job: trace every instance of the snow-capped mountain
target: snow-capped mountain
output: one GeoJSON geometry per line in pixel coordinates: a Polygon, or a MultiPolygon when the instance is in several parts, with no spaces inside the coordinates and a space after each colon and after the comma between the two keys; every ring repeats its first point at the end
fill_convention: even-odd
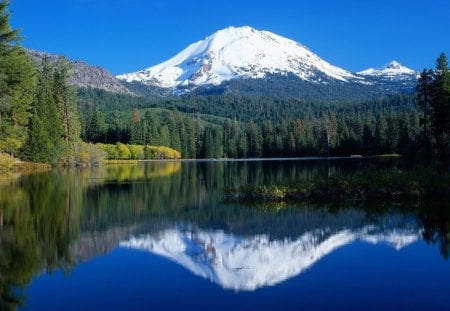
{"type": "Polygon", "coordinates": [[[386,65],[378,69],[372,68],[367,69],[359,72],[357,74],[362,76],[380,78],[391,80],[414,79],[418,77],[418,72],[407,67],[394,60],[386,65]]]}
{"type": "Polygon", "coordinates": [[[421,230],[412,228],[401,230],[382,231],[373,226],[367,226],[357,230],[344,229],[332,233],[328,230],[322,229],[306,232],[297,238],[273,240],[266,234],[248,237],[238,236],[220,231],[198,231],[174,229],[167,229],[156,234],[133,237],[126,241],[120,243],[121,247],[147,251],[170,259],[186,268],[196,275],[206,278],[227,289],[252,291],[260,287],[278,284],[305,271],[322,258],[337,249],[356,241],[362,241],[375,244],[382,243],[389,245],[398,250],[414,242],[420,238],[421,230]]]}
{"type": "Polygon", "coordinates": [[[170,59],[160,64],[138,72],[121,75],[116,78],[129,82],[141,82],[148,85],[166,88],[187,87],[193,88],[205,85],[218,85],[225,81],[241,78],[264,78],[268,74],[292,74],[304,81],[326,84],[328,79],[344,82],[361,80],[363,79],[344,69],[334,66],[325,61],[306,47],[294,41],[267,31],[260,31],[245,25],[244,27],[231,27],[218,31],[205,39],[192,44],[170,59]]]}

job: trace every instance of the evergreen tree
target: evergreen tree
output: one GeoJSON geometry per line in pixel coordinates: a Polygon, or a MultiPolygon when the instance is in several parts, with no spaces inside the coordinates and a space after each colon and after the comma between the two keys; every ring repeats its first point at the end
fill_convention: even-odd
{"type": "Polygon", "coordinates": [[[165,124],[167,125],[169,131],[170,143],[171,144],[167,145],[176,150],[181,150],[180,126],[181,125],[176,122],[175,116],[173,112],[167,112],[164,117],[165,124]]]}
{"type": "Polygon", "coordinates": [[[366,124],[364,127],[363,141],[363,145],[365,146],[366,153],[368,154],[372,154],[376,153],[373,151],[376,150],[374,140],[374,136],[369,125],[366,124]]]}
{"type": "Polygon", "coordinates": [[[450,74],[448,66],[448,61],[446,56],[443,52],[438,58],[436,62],[436,68],[434,72],[433,93],[433,98],[431,103],[433,111],[433,132],[438,145],[439,151],[442,157],[447,159],[449,157],[450,147],[450,74]]]}
{"type": "Polygon", "coordinates": [[[428,137],[428,127],[430,122],[431,106],[432,95],[432,91],[433,71],[431,70],[424,69],[421,74],[418,80],[416,88],[416,100],[419,107],[422,111],[423,116],[420,121],[424,128],[423,133],[424,138],[428,137]]]}
{"type": "Polygon", "coordinates": [[[214,158],[215,151],[214,148],[214,143],[213,132],[211,128],[210,127],[206,127],[204,131],[204,136],[203,134],[204,140],[203,149],[203,153],[202,157],[205,158],[214,158]]]}
{"type": "Polygon", "coordinates": [[[54,68],[48,57],[44,57],[42,63],[42,67],[38,74],[36,95],[33,102],[34,110],[37,115],[42,122],[42,123],[50,141],[50,152],[52,155],[54,160],[58,159],[64,152],[63,144],[62,125],[60,115],[55,100],[54,69],[54,68]]]}
{"type": "Polygon", "coordinates": [[[65,57],[59,57],[56,63],[54,74],[54,93],[55,103],[59,113],[60,122],[62,126],[62,137],[68,148],[73,148],[74,143],[80,140],[81,127],[77,104],[77,99],[75,89],[69,82],[70,77],[71,65],[65,57]]]}
{"type": "MultiPolygon", "coordinates": [[[[8,10],[9,4],[9,0],[0,1],[0,152],[3,146],[11,145],[20,147],[26,139],[27,127],[30,115],[29,112],[35,88],[35,69],[29,57],[24,49],[19,44],[21,39],[18,35],[19,31],[11,29],[9,22],[11,14],[8,10]]],[[[13,148],[15,154],[17,148],[13,148]]]]}
{"type": "Polygon", "coordinates": [[[436,142],[434,150],[438,152],[441,157],[446,160],[450,157],[450,72],[448,66],[448,61],[445,54],[443,52],[436,61],[436,67],[434,71],[430,70],[424,70],[417,84],[416,91],[417,91],[416,102],[419,107],[422,111],[423,116],[420,121],[423,126],[423,134],[427,158],[430,156],[432,146],[428,134],[429,125],[431,125],[433,141],[436,142]]]}
{"type": "Polygon", "coordinates": [[[22,153],[24,159],[30,161],[35,162],[48,163],[52,161],[52,157],[51,150],[52,148],[50,139],[42,121],[40,119],[37,114],[34,114],[29,123],[28,130],[28,137],[25,143],[22,153]]]}
{"type": "Polygon", "coordinates": [[[222,138],[223,140],[222,131],[217,127],[206,127],[204,133],[203,158],[221,158],[223,155],[223,149],[222,138]]]}
{"type": "Polygon", "coordinates": [[[187,117],[184,121],[186,131],[186,135],[185,139],[187,148],[186,153],[187,154],[183,156],[186,158],[195,158],[197,153],[196,146],[196,137],[197,135],[193,121],[191,118],[187,117]]]}
{"type": "Polygon", "coordinates": [[[246,132],[247,136],[248,148],[248,156],[253,157],[260,157],[261,155],[261,148],[262,138],[259,130],[256,124],[252,121],[250,121],[247,126],[246,132]]]}
{"type": "MultiPolygon", "coordinates": [[[[124,143],[128,142],[128,133],[125,133],[125,129],[123,128],[122,123],[120,119],[120,117],[117,111],[114,111],[111,116],[111,120],[109,126],[107,126],[106,141],[106,143],[113,144],[120,142],[124,143]]],[[[86,136],[86,131],[81,131],[85,134],[83,136],[86,141],[88,140],[86,136]]],[[[85,125],[84,128],[88,128],[85,125]]],[[[90,122],[90,119],[87,121],[90,122]]]]}
{"type": "Polygon", "coordinates": [[[87,141],[94,142],[104,142],[107,128],[104,117],[103,113],[97,108],[92,112],[87,129],[86,130],[86,137],[87,141]]]}
{"type": "Polygon", "coordinates": [[[330,114],[332,115],[326,115],[321,118],[321,125],[323,126],[323,130],[325,138],[327,154],[329,157],[330,153],[330,148],[334,147],[336,145],[337,133],[337,123],[336,118],[334,114],[330,114]]]}
{"type": "Polygon", "coordinates": [[[157,121],[154,115],[154,114],[149,111],[147,111],[144,116],[145,131],[145,144],[150,145],[158,145],[159,143],[157,125],[158,127],[157,121]]]}
{"type": "Polygon", "coordinates": [[[160,127],[159,132],[159,139],[160,145],[165,146],[170,146],[171,142],[170,133],[169,129],[167,125],[164,125],[160,127]]]}
{"type": "Polygon", "coordinates": [[[268,121],[263,123],[262,128],[262,152],[263,156],[274,156],[275,148],[275,135],[274,128],[272,122],[268,121]]]}
{"type": "Polygon", "coordinates": [[[141,145],[145,143],[145,139],[146,133],[145,134],[146,127],[145,129],[144,121],[141,120],[141,117],[139,111],[135,108],[132,112],[131,136],[131,138],[130,142],[133,144],[141,144],[141,145]]]}
{"type": "Polygon", "coordinates": [[[237,157],[240,158],[246,158],[248,155],[248,145],[247,136],[244,131],[241,131],[239,134],[238,138],[237,153],[237,157]]]}
{"type": "Polygon", "coordinates": [[[292,132],[290,131],[289,130],[288,135],[286,138],[285,147],[285,155],[289,156],[293,156],[295,155],[296,147],[296,141],[294,136],[292,132]]]}
{"type": "Polygon", "coordinates": [[[387,142],[386,151],[389,153],[396,153],[398,149],[397,149],[400,137],[400,126],[397,118],[394,118],[392,115],[388,120],[389,127],[388,125],[387,130],[387,142]]]}
{"type": "Polygon", "coordinates": [[[379,154],[386,153],[387,151],[387,144],[388,140],[387,133],[388,125],[386,120],[384,116],[378,116],[376,123],[374,139],[375,141],[375,152],[379,154]]]}

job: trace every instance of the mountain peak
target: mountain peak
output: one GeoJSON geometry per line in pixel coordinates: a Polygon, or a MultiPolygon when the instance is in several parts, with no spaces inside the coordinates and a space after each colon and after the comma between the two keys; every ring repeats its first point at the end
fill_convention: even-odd
{"type": "Polygon", "coordinates": [[[383,68],[386,69],[397,69],[406,68],[406,67],[402,65],[398,62],[395,60],[392,61],[384,66],[383,68]]]}
{"type": "Polygon", "coordinates": [[[401,64],[398,61],[394,60],[387,64],[382,67],[377,69],[371,68],[358,72],[359,75],[368,76],[373,76],[391,78],[406,76],[416,76],[418,72],[405,66],[401,64]]]}
{"type": "Polygon", "coordinates": [[[153,85],[166,88],[187,87],[194,88],[198,86],[211,84],[218,85],[225,81],[243,78],[263,78],[268,74],[292,74],[303,80],[316,83],[323,82],[324,78],[337,80],[345,82],[356,77],[348,71],[331,65],[302,45],[294,41],[267,31],[260,31],[249,26],[235,27],[231,26],[216,32],[204,39],[192,44],[170,59],[160,64],[138,72],[118,76],[118,78],[129,82],[138,81],[148,85],[153,85]]]}

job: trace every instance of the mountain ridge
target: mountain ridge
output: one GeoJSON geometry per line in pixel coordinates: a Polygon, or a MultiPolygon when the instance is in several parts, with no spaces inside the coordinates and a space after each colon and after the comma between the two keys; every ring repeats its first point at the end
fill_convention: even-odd
{"type": "Polygon", "coordinates": [[[192,85],[197,86],[208,84],[217,85],[225,81],[237,78],[264,78],[266,74],[283,73],[291,73],[303,80],[321,82],[321,79],[316,77],[315,72],[319,72],[331,78],[342,81],[359,80],[357,76],[344,69],[334,66],[323,60],[306,47],[299,43],[292,40],[267,31],[260,31],[248,26],[238,27],[231,26],[216,32],[202,40],[193,43],[170,59],[162,63],[137,72],[116,76],[120,79],[128,82],[139,81],[151,85],[163,87],[172,87],[192,85]]]}
{"type": "MultiPolygon", "coordinates": [[[[105,69],[99,66],[93,66],[84,61],[68,59],[72,66],[72,75],[70,79],[71,84],[77,87],[84,88],[93,88],[115,93],[130,95],[134,95],[134,93],[128,88],[123,85],[121,81],[120,81],[105,69]]],[[[25,49],[31,58],[37,62],[40,63],[44,57],[49,57],[51,62],[55,62],[59,56],[46,52],[30,49],[25,49]]]]}
{"type": "MultiPolygon", "coordinates": [[[[279,80],[286,80],[286,76],[291,76],[289,83],[300,88],[315,89],[311,97],[327,94],[332,97],[338,97],[339,90],[332,90],[338,88],[354,88],[361,98],[367,93],[390,95],[413,90],[416,78],[416,72],[394,61],[377,71],[373,68],[355,73],[333,65],[325,61],[302,44],[268,31],[260,31],[248,26],[238,27],[231,26],[216,32],[202,40],[193,43],[171,58],[164,62],[140,71],[117,76],[118,79],[131,83],[138,83],[151,87],[157,87],[165,89],[172,89],[173,95],[181,95],[200,90],[210,92],[236,92],[228,86],[239,84],[247,85],[260,82],[248,82],[248,80],[265,82],[275,76],[280,76],[279,80]]],[[[300,89],[293,96],[306,95],[300,89]]],[[[264,86],[256,92],[264,92],[264,86]]]]}
{"type": "MultiPolygon", "coordinates": [[[[106,70],[82,61],[70,60],[73,66],[72,84],[81,88],[93,88],[115,93],[145,97],[167,98],[185,95],[201,96],[214,95],[220,96],[230,94],[246,96],[267,96],[287,98],[297,98],[307,100],[363,100],[413,92],[417,81],[417,72],[394,61],[378,69],[370,68],[356,73],[334,66],[323,60],[302,44],[267,31],[260,31],[248,26],[230,27],[217,31],[203,40],[193,43],[172,58],[158,65],[133,73],[115,77],[106,70]]],[[[52,60],[56,60],[57,56],[49,53],[32,50],[27,51],[38,62],[46,55],[52,60]]]]}

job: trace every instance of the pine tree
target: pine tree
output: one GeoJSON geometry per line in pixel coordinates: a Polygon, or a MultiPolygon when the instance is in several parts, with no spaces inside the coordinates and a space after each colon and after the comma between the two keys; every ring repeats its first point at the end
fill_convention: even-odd
{"type": "Polygon", "coordinates": [[[172,112],[167,112],[164,117],[164,121],[167,126],[169,131],[170,143],[171,144],[167,145],[176,150],[181,150],[181,142],[179,124],[177,124],[174,113],[172,112]]]}
{"type": "Polygon", "coordinates": [[[144,116],[145,138],[144,136],[145,144],[152,145],[158,145],[159,143],[157,126],[157,122],[155,117],[154,114],[149,111],[147,111],[144,116]]]}
{"type": "Polygon", "coordinates": [[[43,123],[37,115],[38,114],[34,114],[29,123],[28,132],[28,137],[24,145],[23,152],[22,150],[23,158],[26,160],[34,162],[48,163],[52,161],[51,144],[47,131],[46,131],[43,123]]]}
{"type": "Polygon", "coordinates": [[[327,154],[329,157],[330,153],[330,148],[334,147],[336,145],[337,133],[337,123],[336,118],[334,114],[330,114],[332,115],[326,115],[321,118],[321,121],[325,138],[327,154]]]}
{"type": "Polygon", "coordinates": [[[74,143],[80,140],[81,127],[77,104],[76,90],[69,82],[71,72],[71,64],[63,57],[59,57],[55,65],[54,78],[54,99],[58,111],[60,122],[62,126],[62,138],[69,149],[73,148],[74,143]]]}
{"type": "Polygon", "coordinates": [[[296,141],[294,136],[292,132],[290,130],[286,139],[285,145],[286,155],[290,156],[294,156],[295,155],[296,147],[296,141]]]}
{"type": "Polygon", "coordinates": [[[238,138],[237,145],[237,154],[238,158],[245,158],[249,155],[248,152],[248,145],[247,136],[245,132],[244,131],[240,131],[238,138]]]}
{"type": "Polygon", "coordinates": [[[193,121],[190,117],[186,117],[184,122],[186,131],[186,137],[187,151],[186,155],[183,156],[186,158],[195,158],[197,153],[196,148],[196,134],[195,127],[193,121]]]}
{"type": "Polygon", "coordinates": [[[165,146],[170,146],[171,139],[170,137],[170,133],[169,129],[167,125],[164,125],[160,127],[159,134],[159,141],[160,145],[165,146]]]}
{"type": "Polygon", "coordinates": [[[47,133],[50,141],[50,151],[54,160],[58,159],[64,152],[62,125],[60,115],[55,100],[54,72],[54,68],[48,56],[43,58],[41,70],[39,72],[38,77],[36,94],[33,103],[34,108],[33,110],[42,122],[44,129],[47,133]]]}
{"type": "Polygon", "coordinates": [[[433,96],[431,104],[433,111],[433,133],[438,145],[439,152],[442,158],[448,159],[450,151],[450,72],[448,66],[448,61],[446,56],[443,52],[438,58],[436,62],[436,68],[434,72],[433,92],[433,96]]]}
{"type": "Polygon", "coordinates": [[[145,127],[144,122],[141,118],[140,113],[137,109],[132,110],[131,137],[130,142],[133,144],[144,144],[145,142],[145,138],[146,134],[145,132],[146,128],[145,127]]]}
{"type": "Polygon", "coordinates": [[[449,105],[450,89],[450,78],[449,74],[448,61],[446,56],[443,52],[439,57],[436,62],[436,68],[434,72],[433,93],[432,105],[433,107],[433,127],[435,135],[439,135],[448,131],[450,119],[449,118],[450,109],[449,105]]]}
{"type": "Polygon", "coordinates": [[[86,130],[86,139],[91,142],[103,142],[104,140],[107,128],[104,117],[103,113],[97,108],[92,112],[87,129],[86,130]]]}
{"type": "Polygon", "coordinates": [[[212,129],[210,127],[206,127],[204,131],[204,136],[203,134],[204,139],[203,148],[203,158],[209,159],[214,158],[214,141],[212,129]]]}
{"type": "Polygon", "coordinates": [[[431,70],[424,69],[421,74],[418,80],[416,88],[416,100],[419,107],[422,111],[423,116],[420,121],[424,128],[423,133],[424,138],[429,137],[428,128],[430,121],[431,110],[432,90],[433,75],[433,71],[431,70]]]}
{"type": "Polygon", "coordinates": [[[263,156],[274,156],[275,154],[275,134],[274,127],[271,121],[266,121],[262,126],[262,140],[263,138],[262,147],[262,152],[263,156]]]}
{"type": "Polygon", "coordinates": [[[248,146],[248,155],[251,157],[259,157],[261,156],[261,152],[262,138],[259,130],[256,124],[252,121],[250,121],[247,126],[246,132],[247,136],[248,146]]]}
{"type": "Polygon", "coordinates": [[[11,14],[8,10],[9,4],[8,0],[0,2],[0,147],[6,139],[7,139],[17,146],[21,146],[26,138],[27,126],[30,116],[29,112],[35,88],[35,69],[29,57],[24,49],[18,44],[20,43],[19,30],[12,30],[10,26],[9,21],[11,14]]]}
{"type": "Polygon", "coordinates": [[[386,147],[388,139],[387,134],[388,125],[384,116],[380,115],[377,119],[376,123],[375,132],[374,138],[375,142],[376,153],[384,153],[387,151],[386,147]]]}

